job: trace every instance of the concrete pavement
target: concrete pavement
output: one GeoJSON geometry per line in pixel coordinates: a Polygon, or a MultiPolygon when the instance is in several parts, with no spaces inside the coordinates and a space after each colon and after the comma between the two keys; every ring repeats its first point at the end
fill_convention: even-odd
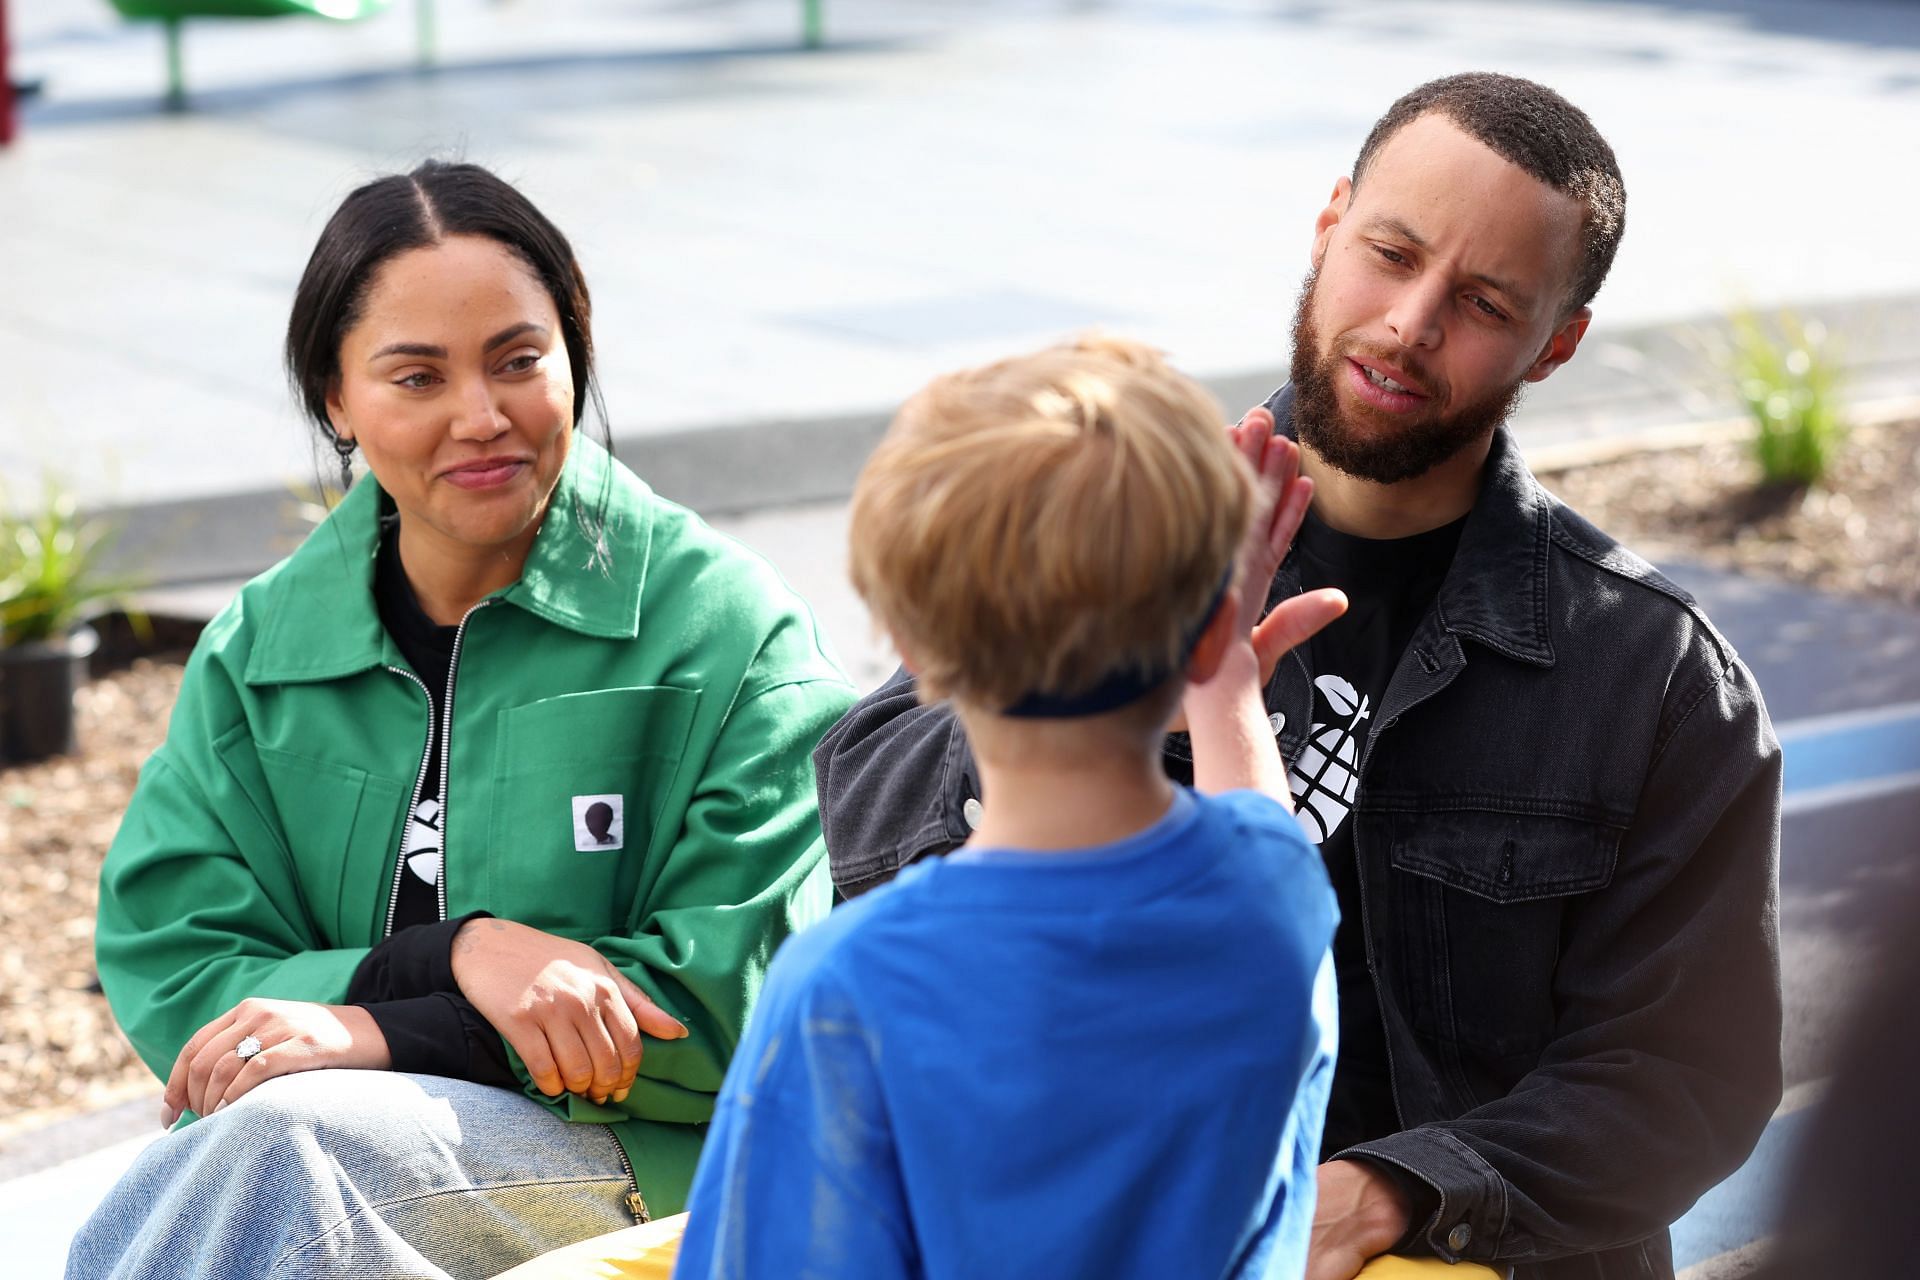
{"type": "Polygon", "coordinates": [[[1383,105],[1421,78],[1472,66],[1547,79],[1584,105],[1613,139],[1630,182],[1630,229],[1586,356],[1539,389],[1522,420],[1553,436],[1724,411],[1725,386],[1675,325],[1746,300],[1830,311],[1870,395],[1920,389],[1907,356],[1920,330],[1920,257],[1889,251],[1875,221],[1917,203],[1920,171],[1892,160],[1889,141],[1920,135],[1920,8],[1887,0],[1623,3],[1600,0],[1377,0],[1362,9],[1308,0],[1051,0],[957,5],[947,0],[832,0],[828,50],[800,51],[794,0],[518,4],[440,0],[440,69],[417,74],[407,5],[365,24],[202,22],[187,29],[192,112],[164,114],[158,32],[120,24],[99,0],[46,0],[15,16],[16,72],[46,80],[0,170],[0,473],[18,487],[53,465],[95,505],[144,504],[211,495],[274,495],[312,474],[310,448],[280,385],[276,347],[294,281],[326,213],[356,181],[429,154],[460,153],[514,176],[571,233],[589,273],[614,429],[643,463],[694,470],[719,449],[732,485],[762,503],[836,496],[787,481],[792,453],[770,439],[793,430],[827,461],[864,452],[859,431],[933,372],[1099,323],[1142,335],[1200,374],[1270,386],[1279,370],[1313,216],[1383,105]]]}

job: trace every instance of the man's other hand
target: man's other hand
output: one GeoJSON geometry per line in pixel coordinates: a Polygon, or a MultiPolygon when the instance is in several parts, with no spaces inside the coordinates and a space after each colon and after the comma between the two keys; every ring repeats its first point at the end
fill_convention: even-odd
{"type": "Polygon", "coordinates": [[[1306,1280],[1352,1280],[1367,1262],[1396,1244],[1409,1228],[1409,1206],[1404,1192],[1391,1177],[1362,1161],[1334,1160],[1317,1167],[1318,1194],[1310,1244],[1306,1280]]]}

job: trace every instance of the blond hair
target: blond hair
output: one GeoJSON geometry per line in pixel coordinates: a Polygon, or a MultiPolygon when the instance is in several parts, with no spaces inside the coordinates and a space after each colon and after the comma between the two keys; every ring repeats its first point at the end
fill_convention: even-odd
{"type": "Polygon", "coordinates": [[[1147,346],[1117,338],[1090,336],[1032,354],[937,378],[902,407],[856,483],[850,522],[851,581],[874,615],[913,660],[922,691],[998,712],[1034,692],[1071,698],[1117,673],[1174,674],[1231,566],[1250,521],[1251,473],[1228,439],[1216,401],[1147,346]]]}

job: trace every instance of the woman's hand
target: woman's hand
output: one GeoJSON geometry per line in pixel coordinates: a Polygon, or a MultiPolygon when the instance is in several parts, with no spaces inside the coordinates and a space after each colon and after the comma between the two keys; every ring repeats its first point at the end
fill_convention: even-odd
{"type": "Polygon", "coordinates": [[[205,1117],[275,1076],[323,1068],[388,1069],[392,1060],[382,1032],[363,1008],[250,997],[200,1029],[180,1051],[163,1094],[163,1126],[171,1127],[186,1109],[205,1117]],[[242,1059],[238,1048],[249,1038],[261,1047],[250,1056],[242,1059]]]}
{"type": "Polygon", "coordinates": [[[591,947],[508,920],[481,917],[460,929],[452,948],[453,973],[462,993],[519,1054],[536,1086],[551,1097],[570,1091],[600,1103],[625,1101],[642,1058],[641,1032],[664,1040],[684,1037],[688,1031],[591,947]]]}

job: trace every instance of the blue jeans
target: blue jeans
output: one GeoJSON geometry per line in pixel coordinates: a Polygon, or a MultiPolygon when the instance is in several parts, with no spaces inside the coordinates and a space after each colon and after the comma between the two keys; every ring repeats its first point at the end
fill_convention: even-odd
{"type": "Polygon", "coordinates": [[[303,1277],[307,1276],[486,1277],[556,1247],[633,1224],[624,1202],[629,1180],[615,1137],[601,1125],[567,1123],[526,1097],[498,1088],[435,1077],[371,1071],[323,1070],[272,1079],[220,1113],[179,1130],[147,1148],[75,1238],[66,1264],[69,1280],[114,1277],[303,1277]]]}

